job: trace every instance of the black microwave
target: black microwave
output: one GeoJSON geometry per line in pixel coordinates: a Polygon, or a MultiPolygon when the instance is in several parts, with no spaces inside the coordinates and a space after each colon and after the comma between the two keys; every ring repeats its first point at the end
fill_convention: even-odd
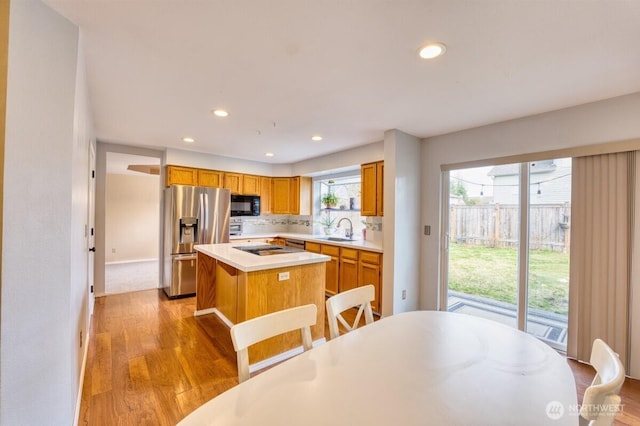
{"type": "Polygon", "coordinates": [[[231,216],[260,216],[260,196],[241,195],[233,194],[231,196],[231,216]]]}

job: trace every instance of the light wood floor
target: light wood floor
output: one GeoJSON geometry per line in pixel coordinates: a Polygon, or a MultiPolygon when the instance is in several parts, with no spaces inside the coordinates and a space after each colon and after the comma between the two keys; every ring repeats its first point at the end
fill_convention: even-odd
{"type": "MultiPolygon", "coordinates": [[[[237,384],[236,358],[227,327],[213,315],[194,318],[195,298],[169,300],[160,289],[107,296],[97,299],[92,324],[81,404],[79,425],[174,425],[201,404],[237,384]]],[[[616,425],[640,425],[640,381],[627,379],[622,389],[623,412],[616,418],[616,425]]],[[[593,375],[592,367],[569,360],[575,376],[579,402],[593,375]]]]}

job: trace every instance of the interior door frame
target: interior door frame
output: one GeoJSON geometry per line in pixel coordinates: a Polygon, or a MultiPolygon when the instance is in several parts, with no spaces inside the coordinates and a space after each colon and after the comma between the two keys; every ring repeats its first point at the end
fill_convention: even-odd
{"type": "Polygon", "coordinates": [[[86,237],[87,245],[87,295],[87,310],[89,318],[93,313],[95,301],[94,285],[95,275],[94,277],[95,267],[95,211],[96,177],[96,144],[95,140],[90,140],[89,144],[88,163],[88,196],[86,237]]]}

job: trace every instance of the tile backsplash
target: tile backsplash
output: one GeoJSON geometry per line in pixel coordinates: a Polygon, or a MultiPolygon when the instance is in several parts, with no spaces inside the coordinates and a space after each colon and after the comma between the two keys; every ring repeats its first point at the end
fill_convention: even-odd
{"type": "MultiPolygon", "coordinates": [[[[269,216],[257,216],[235,217],[231,219],[232,223],[236,223],[241,222],[243,226],[242,235],[258,234],[263,234],[283,232],[303,234],[319,234],[323,232],[323,228],[319,225],[314,223],[311,216],[267,215],[269,216]]],[[[365,217],[366,236],[366,241],[372,241],[381,242],[383,235],[383,217],[365,217]]],[[[359,234],[356,238],[362,238],[359,234]]]]}
{"type": "Polygon", "coordinates": [[[310,216],[268,215],[270,216],[264,216],[236,217],[231,220],[236,221],[240,220],[243,225],[243,234],[258,234],[269,233],[286,232],[306,234],[313,234],[313,228],[310,216]]]}
{"type": "Polygon", "coordinates": [[[383,233],[383,217],[366,217],[365,221],[366,233],[366,241],[382,241],[383,233]]]}

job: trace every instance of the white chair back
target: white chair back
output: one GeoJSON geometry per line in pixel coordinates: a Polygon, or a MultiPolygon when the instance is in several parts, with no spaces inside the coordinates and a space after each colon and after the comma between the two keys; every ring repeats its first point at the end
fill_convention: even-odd
{"type": "Polygon", "coordinates": [[[595,339],[593,343],[590,362],[596,371],[596,374],[592,383],[585,391],[582,404],[580,410],[581,419],[581,424],[587,424],[591,426],[611,425],[617,412],[617,408],[621,401],[618,394],[625,379],[625,370],[618,356],[605,342],[600,339],[595,339]]]}
{"type": "Polygon", "coordinates": [[[327,318],[330,331],[330,339],[336,338],[340,335],[338,322],[344,326],[347,332],[357,328],[363,313],[365,318],[365,323],[369,324],[373,322],[373,315],[371,307],[371,303],[374,299],[375,295],[375,289],[373,285],[365,285],[367,286],[358,287],[354,289],[339,293],[326,300],[327,318]],[[359,307],[358,312],[352,325],[348,323],[341,314],[346,310],[355,307],[359,307]]]}
{"type": "Polygon", "coordinates": [[[279,311],[242,322],[231,327],[230,331],[233,344],[237,354],[237,361],[239,382],[243,382],[250,377],[249,366],[248,347],[265,339],[298,329],[300,329],[301,333],[303,350],[309,350],[312,346],[311,326],[316,324],[317,308],[314,303],[279,311]]]}

